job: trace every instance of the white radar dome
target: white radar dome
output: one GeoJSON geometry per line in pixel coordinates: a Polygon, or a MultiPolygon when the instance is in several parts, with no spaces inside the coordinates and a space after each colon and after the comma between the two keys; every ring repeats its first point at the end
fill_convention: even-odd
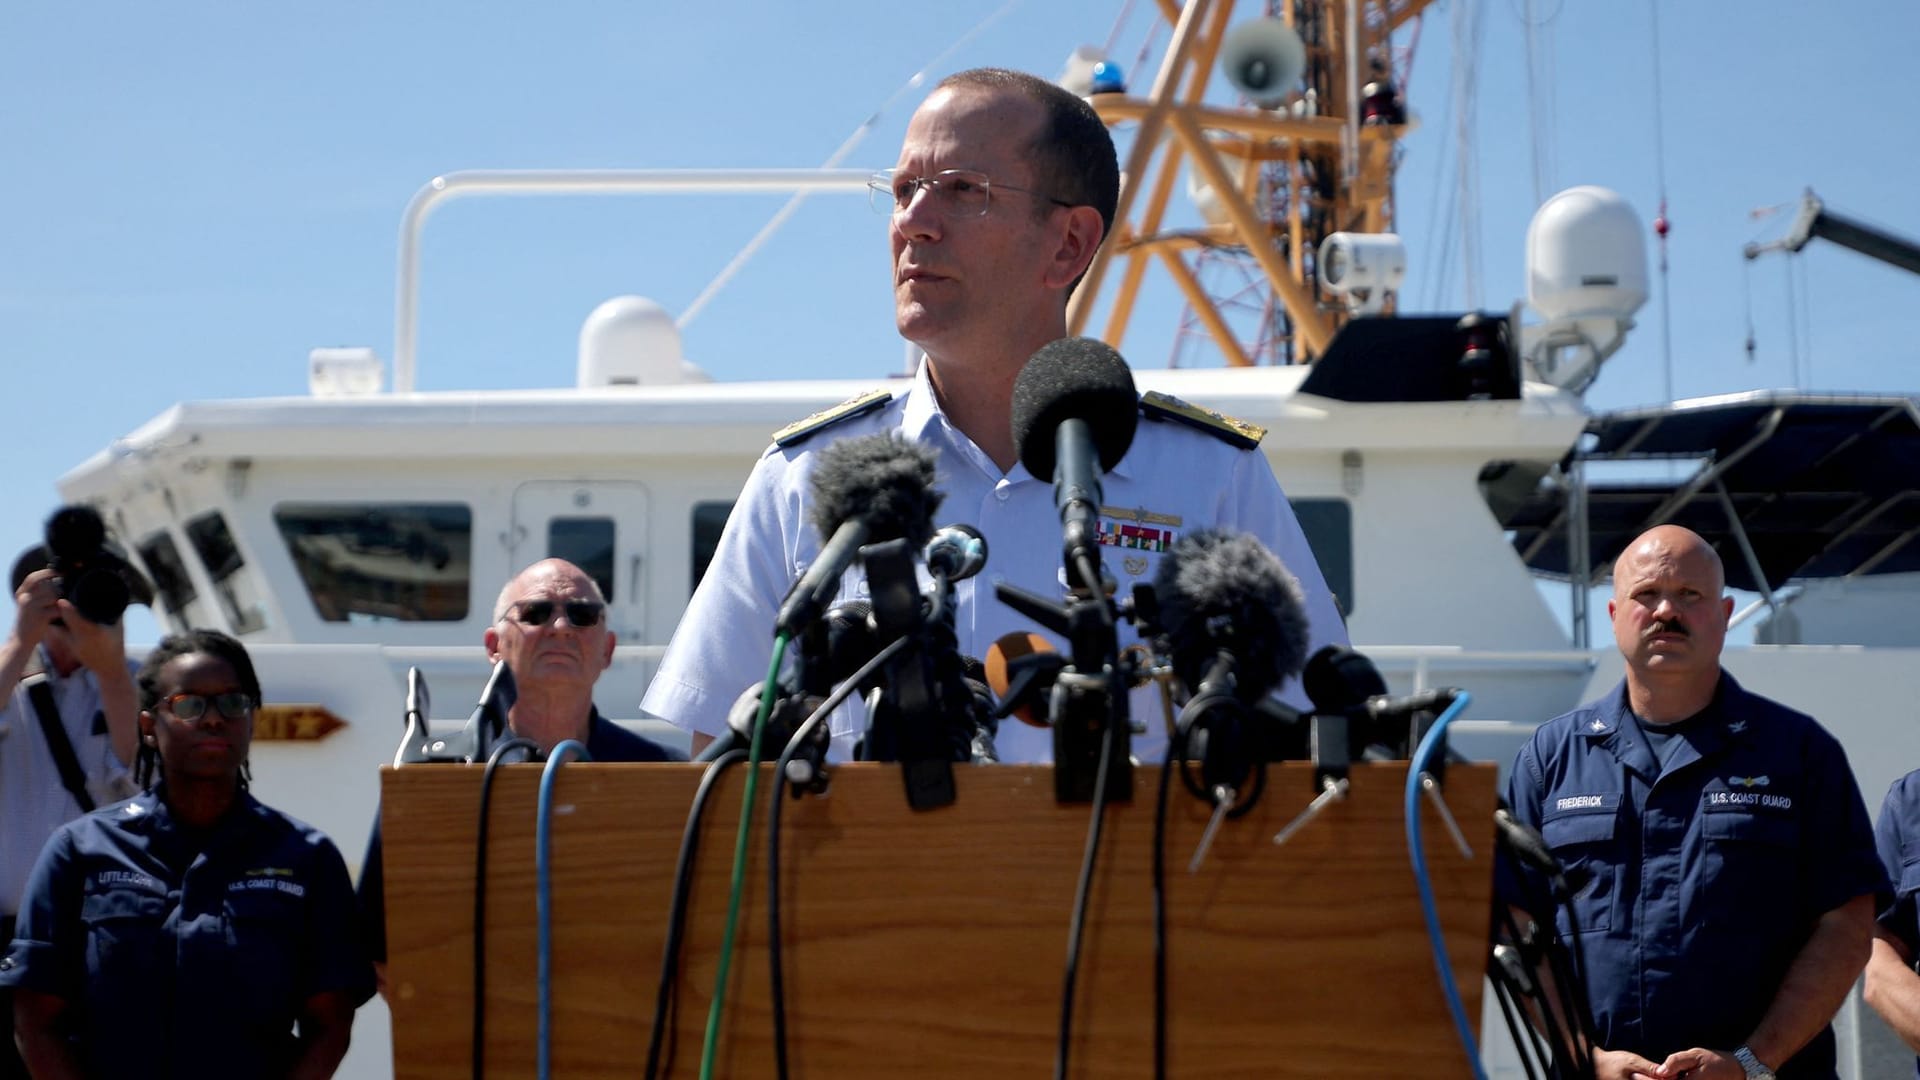
{"type": "Polygon", "coordinates": [[[1591,185],[1571,188],[1549,198],[1534,215],[1527,233],[1528,303],[1548,321],[1593,317],[1628,318],[1643,305],[1649,295],[1644,227],[1637,213],[1620,195],[1608,189],[1591,185]]]}
{"type": "Polygon", "coordinates": [[[580,388],[675,384],[699,377],[696,369],[684,362],[679,331],[673,318],[661,305],[642,297],[629,295],[612,298],[599,305],[585,320],[579,336],[577,384],[580,388]]]}

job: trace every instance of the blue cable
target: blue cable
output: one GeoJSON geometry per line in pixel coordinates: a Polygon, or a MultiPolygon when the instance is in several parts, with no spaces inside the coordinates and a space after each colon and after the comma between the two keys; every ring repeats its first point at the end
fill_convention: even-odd
{"type": "Polygon", "coordinates": [[[585,746],[577,740],[567,739],[553,748],[544,767],[538,791],[536,831],[537,921],[538,927],[537,969],[538,1007],[537,1071],[540,1080],[548,1080],[551,1068],[551,961],[550,838],[552,794],[556,774],[569,758],[592,761],[585,746]]]}
{"type": "Polygon", "coordinates": [[[1439,981],[1452,1019],[1476,1080],[1487,1080],[1475,1037],[1468,1022],[1464,1006],[1450,966],[1423,849],[1419,800],[1421,792],[1420,777],[1428,771],[1430,762],[1443,744],[1446,727],[1471,703],[1471,695],[1460,690],[1453,702],[1440,716],[1421,742],[1410,761],[1405,796],[1405,824],[1410,856],[1439,981]]]}

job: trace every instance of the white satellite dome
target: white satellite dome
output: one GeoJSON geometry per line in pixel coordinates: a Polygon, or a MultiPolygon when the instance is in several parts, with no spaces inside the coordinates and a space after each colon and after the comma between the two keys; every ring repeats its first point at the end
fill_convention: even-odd
{"type": "Polygon", "coordinates": [[[1548,321],[1596,317],[1625,319],[1639,309],[1649,296],[1644,226],[1634,210],[1617,192],[1591,185],[1570,188],[1549,198],[1534,215],[1527,233],[1528,303],[1548,321]]]}
{"type": "Polygon", "coordinates": [[[599,305],[585,320],[579,336],[577,385],[582,388],[672,384],[688,381],[691,373],[683,358],[680,334],[673,317],[661,305],[640,296],[627,295],[612,298],[599,305]]]}

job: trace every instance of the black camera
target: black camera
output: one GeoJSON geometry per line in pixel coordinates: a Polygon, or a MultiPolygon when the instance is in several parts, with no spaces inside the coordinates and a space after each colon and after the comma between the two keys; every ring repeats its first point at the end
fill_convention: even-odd
{"type": "Polygon", "coordinates": [[[74,504],[55,511],[45,525],[45,543],[50,566],[60,578],[61,596],[73,604],[81,615],[95,624],[117,625],[132,597],[126,574],[132,569],[126,560],[107,546],[105,522],[93,508],[74,504]]]}

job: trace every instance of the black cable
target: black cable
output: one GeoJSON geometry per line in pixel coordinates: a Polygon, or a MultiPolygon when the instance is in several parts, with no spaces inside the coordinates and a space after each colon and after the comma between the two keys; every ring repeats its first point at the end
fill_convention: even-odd
{"type": "Polygon", "coordinates": [[[538,744],[526,738],[514,737],[497,744],[490,753],[484,769],[480,789],[476,845],[473,932],[473,984],[471,1046],[471,1067],[474,1080],[482,1080],[484,1073],[484,1013],[486,973],[485,946],[486,884],[491,791],[496,771],[508,751],[524,748],[532,757],[539,754],[538,744]]]}
{"type": "MultiPolygon", "coordinates": [[[[1521,947],[1521,964],[1534,982],[1529,997],[1536,1002],[1547,1044],[1553,1049],[1550,1056],[1543,1047],[1540,1051],[1552,1076],[1592,1077],[1591,1048],[1594,1044],[1590,1014],[1584,1011],[1584,988],[1578,984],[1578,974],[1569,969],[1573,959],[1557,935],[1530,918],[1534,933],[1525,935],[1515,922],[1511,910],[1500,911],[1510,937],[1521,947]]],[[[1571,937],[1577,942],[1578,925],[1569,896],[1566,906],[1571,937]]]]}
{"type": "Polygon", "coordinates": [[[669,1010],[677,1000],[677,980],[687,904],[699,842],[700,826],[706,803],[718,778],[725,769],[746,759],[749,755],[745,749],[735,749],[719,755],[704,771],[691,803],[677,859],[674,886],[656,996],[656,1003],[644,1076],[651,1080],[658,1076],[664,1034],[668,1029],[669,1010]]]}
{"type": "Polygon", "coordinates": [[[1559,992],[1560,1006],[1566,1017],[1568,1029],[1566,1036],[1577,1075],[1584,1077],[1593,1076],[1594,1068],[1590,1058],[1590,1048],[1596,1046],[1585,989],[1573,951],[1580,949],[1578,924],[1570,896],[1565,903],[1569,924],[1569,947],[1561,947],[1557,935],[1549,938],[1542,948],[1559,992]]]}
{"type": "MultiPolygon", "coordinates": [[[[1519,997],[1534,1001],[1541,1010],[1549,1008],[1543,988],[1538,985],[1538,969],[1528,960],[1526,940],[1514,919],[1510,908],[1496,900],[1496,910],[1509,940],[1513,942],[1517,965],[1527,981],[1516,981],[1497,960],[1489,965],[1489,972],[1497,989],[1510,982],[1517,1006],[1519,997]]],[[[1552,1078],[1564,1075],[1561,1048],[1556,1046],[1551,1053],[1540,1031],[1532,1024],[1522,1025],[1528,1040],[1526,1047],[1521,1046],[1521,1032],[1513,1030],[1516,1019],[1509,1019],[1508,1024],[1517,1048],[1524,1050],[1530,1048],[1541,1063],[1541,1070],[1552,1078]]]]}
{"type": "Polygon", "coordinates": [[[1550,1062],[1539,1043],[1539,1036],[1530,1025],[1522,1025],[1516,1013],[1512,998],[1517,989],[1496,962],[1490,968],[1490,980],[1507,1030],[1528,1080],[1547,1080],[1535,1066],[1535,1056],[1550,1062]]]}
{"type": "MultiPolygon", "coordinates": [[[[1100,842],[1107,799],[1107,782],[1114,740],[1112,731],[1105,731],[1101,737],[1101,750],[1097,765],[1090,823],[1070,924],[1069,952],[1066,960],[1061,1017],[1054,1080],[1065,1080],[1068,1070],[1073,1009],[1078,965],[1087,905],[1100,842]]],[[[1114,721],[1110,699],[1109,722],[1114,721]]]]}
{"type": "Polygon", "coordinates": [[[1562,991],[1562,1003],[1557,1005],[1549,996],[1549,987],[1540,983],[1540,965],[1530,961],[1527,965],[1536,982],[1534,995],[1538,1003],[1546,1039],[1555,1050],[1554,1059],[1559,1060],[1564,1050],[1577,1067],[1579,1052],[1578,1042],[1571,1033],[1562,1030],[1561,1017],[1572,1023],[1577,1019],[1565,1010],[1564,987],[1560,985],[1561,979],[1550,948],[1541,950],[1548,974],[1554,984],[1553,988],[1562,991]]]}
{"type": "MultiPolygon", "coordinates": [[[[1159,1080],[1166,1076],[1167,1038],[1167,943],[1164,886],[1165,871],[1164,848],[1172,773],[1175,768],[1175,748],[1170,741],[1167,754],[1163,760],[1157,798],[1152,849],[1152,896],[1154,927],[1154,1077],[1159,1080]]],[[[1184,736],[1176,730],[1175,740],[1180,742],[1179,751],[1184,756],[1185,748],[1184,736]]]]}
{"type": "Polygon", "coordinates": [[[769,973],[774,1042],[777,1076],[783,1080],[788,1076],[782,925],[780,910],[780,835],[787,769],[795,754],[828,715],[842,703],[883,664],[899,653],[910,640],[906,636],[892,641],[836,687],[793,732],[776,763],[769,815],[768,881],[769,885],[769,973]]]}
{"type": "MultiPolygon", "coordinates": [[[[1546,908],[1550,913],[1565,912],[1568,930],[1563,939],[1555,926],[1538,949],[1559,998],[1559,1010],[1567,1023],[1566,1043],[1569,1065],[1577,1077],[1593,1077],[1595,1070],[1591,1051],[1599,1045],[1584,977],[1586,968],[1580,926],[1573,898],[1585,882],[1568,883],[1569,873],[1563,871],[1547,879],[1544,875],[1535,881],[1545,890],[1546,908]]],[[[1537,997],[1550,1023],[1554,1010],[1549,1007],[1548,987],[1536,986],[1537,997]]],[[[1538,909],[1543,898],[1536,889],[1525,902],[1528,907],[1538,909]]],[[[1560,1044],[1557,1030],[1552,1033],[1556,1046],[1560,1044]]],[[[1502,832],[1502,842],[1514,849],[1502,832]]],[[[1553,926],[1554,920],[1550,914],[1547,925],[1553,926]]],[[[1516,942],[1522,940],[1515,927],[1516,942]]]]}
{"type": "Polygon", "coordinates": [[[1581,940],[1578,920],[1569,894],[1566,903],[1569,930],[1567,950],[1567,960],[1569,967],[1568,983],[1573,989],[1573,1023],[1577,1025],[1579,1038],[1575,1040],[1576,1060],[1580,1067],[1580,1075],[1587,1078],[1595,1074],[1595,1066],[1591,1059],[1591,1050],[1599,1044],[1593,1021],[1591,1005],[1585,982],[1584,949],[1581,940]]]}

